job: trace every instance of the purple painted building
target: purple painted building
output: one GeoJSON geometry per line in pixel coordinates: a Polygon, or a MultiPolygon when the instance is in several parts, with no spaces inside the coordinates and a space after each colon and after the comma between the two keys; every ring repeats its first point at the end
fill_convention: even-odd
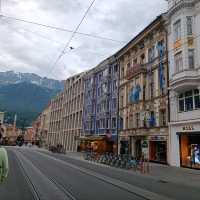
{"type": "Polygon", "coordinates": [[[84,99],[84,107],[83,116],[84,132],[86,136],[107,136],[111,141],[117,142],[117,135],[118,101],[118,79],[119,73],[118,75],[119,70],[117,62],[114,56],[112,56],[101,63],[96,67],[92,69],[86,74],[84,82],[84,88],[85,92],[84,99]]]}

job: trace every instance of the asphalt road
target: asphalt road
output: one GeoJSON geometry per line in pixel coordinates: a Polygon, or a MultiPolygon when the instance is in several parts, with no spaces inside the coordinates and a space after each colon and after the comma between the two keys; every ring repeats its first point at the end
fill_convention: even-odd
{"type": "Polygon", "coordinates": [[[166,182],[162,180],[159,181],[155,179],[138,175],[133,175],[127,172],[123,172],[115,169],[98,166],[85,162],[69,158],[63,155],[52,154],[29,149],[17,148],[8,148],[10,170],[8,179],[5,184],[0,185],[0,199],[5,200],[30,200],[34,199],[49,200],[97,200],[147,200],[157,200],[182,199],[199,200],[200,194],[199,188],[192,187],[188,187],[184,185],[166,182]]]}

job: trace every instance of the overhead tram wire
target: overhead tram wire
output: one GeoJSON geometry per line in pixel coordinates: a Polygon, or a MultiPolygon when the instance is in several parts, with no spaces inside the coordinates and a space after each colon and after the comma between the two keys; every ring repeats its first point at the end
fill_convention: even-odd
{"type": "MultiPolygon", "coordinates": [[[[0,17],[22,22],[35,25],[38,26],[45,27],[43,28],[51,29],[64,32],[72,33],[75,31],[64,28],[48,25],[40,23],[27,20],[14,17],[5,15],[0,13],[0,17]]],[[[113,42],[121,43],[125,43],[128,41],[122,41],[110,38],[105,37],[92,34],[80,32],[76,31],[75,33],[78,35],[80,35],[94,38],[103,40],[107,40],[113,42]]]]}
{"type": "MultiPolygon", "coordinates": [[[[66,45],[64,43],[50,38],[38,33],[34,31],[28,30],[30,29],[22,28],[23,31],[28,32],[32,34],[34,34],[39,37],[52,42],[62,45],[66,45]]],[[[6,22],[9,26],[10,24],[9,28],[15,31],[20,34],[25,35],[16,28],[11,26],[13,25],[6,20],[3,21],[6,22]]]]}
{"type": "Polygon", "coordinates": [[[66,52],[65,52],[66,50],[69,46],[76,33],[80,27],[87,15],[89,11],[95,2],[97,0],[93,0],[86,11],[85,12],[80,22],[77,26],[75,30],[73,32],[71,36],[61,52],[54,63],[53,64],[52,69],[51,67],[49,74],[47,75],[50,75],[54,69],[58,62],[66,52]]]}

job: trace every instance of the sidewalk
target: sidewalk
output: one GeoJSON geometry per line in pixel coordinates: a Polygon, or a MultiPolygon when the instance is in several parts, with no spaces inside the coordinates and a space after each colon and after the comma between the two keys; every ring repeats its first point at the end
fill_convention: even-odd
{"type": "MultiPolygon", "coordinates": [[[[141,174],[139,171],[135,172],[131,170],[127,170],[116,168],[113,169],[127,171],[127,173],[136,174],[138,175],[139,173],[141,176],[145,176],[147,177],[156,179],[161,182],[172,182],[178,184],[182,184],[190,186],[192,186],[200,188],[200,170],[189,169],[185,168],[171,167],[171,166],[153,163],[150,163],[150,173],[148,174],[141,174]]],[[[80,160],[86,162],[91,163],[91,162],[84,160],[83,155],[85,154],[74,152],[76,153],[68,152],[66,154],[67,157],[74,159],[80,160]]],[[[94,162],[93,164],[102,166],[112,168],[112,167],[102,164],[96,163],[94,162]]]]}

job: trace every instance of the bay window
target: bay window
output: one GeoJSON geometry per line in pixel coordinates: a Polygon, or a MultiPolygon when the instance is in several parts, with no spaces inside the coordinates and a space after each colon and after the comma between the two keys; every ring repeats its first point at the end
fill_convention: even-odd
{"type": "Polygon", "coordinates": [[[200,109],[200,93],[199,89],[193,89],[195,90],[191,90],[184,93],[181,93],[179,96],[179,101],[178,99],[179,105],[179,112],[184,112],[191,111],[196,109],[200,109]]]}
{"type": "Polygon", "coordinates": [[[197,88],[195,91],[194,89],[194,97],[195,109],[199,109],[200,107],[200,92],[197,88]]]}
{"type": "Polygon", "coordinates": [[[193,102],[193,91],[187,91],[189,92],[185,92],[185,111],[189,111],[193,110],[193,105],[194,107],[193,102]]]}

